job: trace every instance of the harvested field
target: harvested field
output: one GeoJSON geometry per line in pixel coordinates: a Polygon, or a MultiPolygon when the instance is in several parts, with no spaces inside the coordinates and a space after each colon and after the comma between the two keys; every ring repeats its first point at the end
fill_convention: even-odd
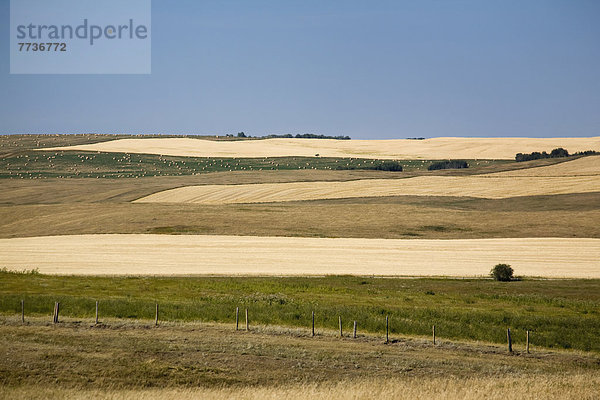
{"type": "MultiPolygon", "coordinates": [[[[101,196],[97,187],[89,193],[80,193],[86,199],[79,203],[0,205],[0,238],[93,234],[177,234],[259,236],[377,238],[388,239],[465,239],[541,237],[600,238],[600,193],[522,197],[495,200],[470,198],[409,196],[323,200],[302,202],[208,205],[185,203],[120,203],[116,202],[137,193],[133,190],[105,201],[87,202],[87,198],[101,196]]],[[[64,200],[56,196],[69,195],[70,186],[59,185],[47,199],[64,200]]],[[[31,202],[42,197],[34,192],[29,198],[24,191],[22,200],[31,202]]]]}
{"type": "Polygon", "coordinates": [[[270,157],[297,156],[312,157],[318,154],[323,157],[346,157],[392,159],[514,159],[517,152],[525,153],[537,151],[550,151],[561,146],[571,152],[600,149],[600,137],[582,138],[457,138],[447,137],[421,140],[400,139],[396,140],[340,140],[318,139],[277,139],[230,141],[215,141],[186,138],[174,138],[122,139],[99,143],[51,148],[45,150],[71,150],[153,154],[176,156],[212,157],[270,157]]]}
{"type": "Polygon", "coordinates": [[[79,235],[5,239],[0,239],[0,266],[15,270],[36,269],[46,274],[125,275],[323,275],[434,276],[485,276],[496,263],[511,263],[520,275],[559,278],[600,278],[600,239],[525,238],[517,239],[431,240],[327,238],[253,237],[246,236],[158,235],[79,235]]]}
{"type": "Polygon", "coordinates": [[[572,177],[579,176],[600,176],[600,156],[587,156],[573,160],[547,166],[529,168],[495,173],[489,175],[508,177],[563,177],[568,176],[572,177]]]}
{"type": "Polygon", "coordinates": [[[549,195],[600,192],[600,156],[582,158],[548,166],[472,176],[422,176],[404,179],[376,179],[339,182],[300,182],[238,185],[214,185],[192,186],[163,191],[135,200],[141,203],[187,203],[210,204],[254,203],[366,197],[380,197],[410,195],[419,196],[460,196],[496,199],[524,196],[549,195]]]}
{"type": "Polygon", "coordinates": [[[425,176],[403,179],[378,179],[341,182],[302,182],[267,184],[231,185],[214,185],[192,186],[168,190],[143,197],[135,201],[141,203],[185,203],[208,204],[261,203],[292,201],[349,198],[401,196],[405,195],[420,196],[449,196],[499,199],[523,196],[551,195],[600,192],[600,179],[596,176],[560,177],[532,177],[524,176],[510,177],[486,175],[484,176],[425,176]]]}

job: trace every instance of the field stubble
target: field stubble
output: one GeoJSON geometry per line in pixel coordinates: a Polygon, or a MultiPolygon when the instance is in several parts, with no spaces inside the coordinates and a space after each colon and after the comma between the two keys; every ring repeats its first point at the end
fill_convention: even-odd
{"type": "Polygon", "coordinates": [[[105,275],[216,275],[301,276],[342,275],[346,274],[364,276],[431,276],[478,277],[487,275],[490,267],[498,263],[513,264],[520,275],[550,278],[600,278],[600,239],[580,238],[524,238],[439,240],[278,237],[200,235],[187,235],[181,236],[154,234],[140,235],[106,235],[47,236],[43,237],[0,239],[0,265],[19,270],[35,268],[46,274],[105,275]]]}

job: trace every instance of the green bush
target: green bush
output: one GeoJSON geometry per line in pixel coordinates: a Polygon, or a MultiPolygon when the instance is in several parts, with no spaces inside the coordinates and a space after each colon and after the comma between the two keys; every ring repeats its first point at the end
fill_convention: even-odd
{"type": "Polygon", "coordinates": [[[491,271],[491,276],[497,281],[509,281],[513,280],[513,272],[514,272],[510,265],[506,264],[497,264],[491,271]]]}

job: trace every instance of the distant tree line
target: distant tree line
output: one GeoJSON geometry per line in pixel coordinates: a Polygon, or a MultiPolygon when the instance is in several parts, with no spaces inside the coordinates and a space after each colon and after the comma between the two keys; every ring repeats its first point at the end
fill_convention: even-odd
{"type": "Polygon", "coordinates": [[[528,161],[540,159],[551,158],[557,158],[573,156],[581,156],[596,155],[600,154],[599,152],[593,150],[581,151],[570,155],[566,149],[562,148],[555,148],[550,153],[544,152],[533,152],[528,154],[518,153],[516,154],[515,159],[517,162],[524,161],[528,161]]]}
{"type": "Polygon", "coordinates": [[[600,155],[600,152],[593,150],[588,150],[586,151],[582,151],[574,153],[573,156],[577,156],[582,155],[582,156],[595,155],[600,155]]]}
{"type": "Polygon", "coordinates": [[[295,138],[299,139],[301,138],[320,139],[324,139],[347,140],[352,139],[348,136],[339,135],[341,136],[333,136],[313,134],[298,134],[294,135],[290,134],[284,134],[280,135],[272,134],[271,135],[261,136],[264,138],[295,138]]]}
{"type": "Polygon", "coordinates": [[[568,151],[563,148],[556,148],[549,153],[545,152],[519,153],[516,154],[515,159],[518,162],[549,158],[553,158],[568,157],[569,155],[568,151]]]}
{"type": "Polygon", "coordinates": [[[383,171],[402,172],[403,170],[402,164],[396,161],[381,161],[375,164],[351,165],[340,165],[335,168],[341,170],[352,170],[356,169],[367,170],[378,170],[383,171]]]}
{"type": "Polygon", "coordinates": [[[395,161],[383,161],[382,163],[376,164],[371,167],[367,167],[366,169],[371,169],[375,170],[388,171],[399,172],[403,171],[403,167],[402,166],[399,162],[395,161]]]}
{"type": "MultiPolygon", "coordinates": [[[[300,138],[323,139],[348,140],[352,137],[340,135],[338,136],[333,136],[313,134],[298,134],[294,135],[290,134],[283,134],[279,135],[275,134],[268,135],[257,137],[259,138],[267,139],[274,138],[300,138]]],[[[243,132],[238,132],[236,135],[232,134],[227,134],[224,136],[231,138],[235,137],[240,138],[251,138],[253,136],[247,135],[243,132]]]]}
{"type": "Polygon", "coordinates": [[[454,169],[457,169],[468,168],[469,166],[467,162],[462,160],[450,160],[446,161],[442,161],[433,163],[432,164],[428,166],[428,170],[454,169]]]}

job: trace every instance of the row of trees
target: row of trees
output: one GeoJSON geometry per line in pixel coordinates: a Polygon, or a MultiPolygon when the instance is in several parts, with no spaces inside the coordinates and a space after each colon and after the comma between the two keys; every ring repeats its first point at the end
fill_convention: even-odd
{"type": "Polygon", "coordinates": [[[449,161],[444,161],[436,162],[428,166],[428,170],[454,169],[457,169],[468,168],[469,166],[467,162],[462,160],[447,160],[449,161]]]}
{"type": "Polygon", "coordinates": [[[568,157],[569,153],[566,149],[562,148],[556,148],[549,153],[545,152],[519,153],[516,154],[515,159],[517,162],[528,161],[547,158],[551,158],[568,157]]]}
{"type": "Polygon", "coordinates": [[[378,170],[383,171],[402,172],[403,170],[402,164],[396,161],[382,161],[375,164],[363,164],[362,166],[354,165],[340,165],[335,168],[338,170],[353,170],[357,169],[368,170],[378,170]]]}
{"type": "Polygon", "coordinates": [[[308,133],[306,134],[298,134],[294,135],[290,134],[276,135],[275,134],[271,135],[263,136],[263,138],[299,138],[306,139],[304,138],[313,139],[324,139],[347,140],[352,139],[348,136],[338,135],[340,136],[331,136],[319,134],[312,134],[308,133]]]}
{"type": "Polygon", "coordinates": [[[574,156],[580,156],[599,155],[600,152],[593,150],[580,151],[573,154],[569,154],[567,150],[563,148],[556,148],[549,153],[545,152],[519,153],[516,154],[515,159],[517,162],[548,158],[556,158],[574,156]]]}
{"type": "MultiPolygon", "coordinates": [[[[260,137],[265,139],[276,138],[297,138],[326,139],[345,140],[349,140],[352,138],[349,136],[345,136],[341,135],[337,136],[331,136],[319,134],[312,134],[308,133],[306,134],[298,134],[294,135],[290,134],[280,134],[282,135],[273,134],[260,137]]],[[[252,136],[247,135],[243,132],[238,132],[236,136],[239,138],[249,138],[252,136]]],[[[234,134],[227,134],[226,137],[234,137],[234,134]]]]}

